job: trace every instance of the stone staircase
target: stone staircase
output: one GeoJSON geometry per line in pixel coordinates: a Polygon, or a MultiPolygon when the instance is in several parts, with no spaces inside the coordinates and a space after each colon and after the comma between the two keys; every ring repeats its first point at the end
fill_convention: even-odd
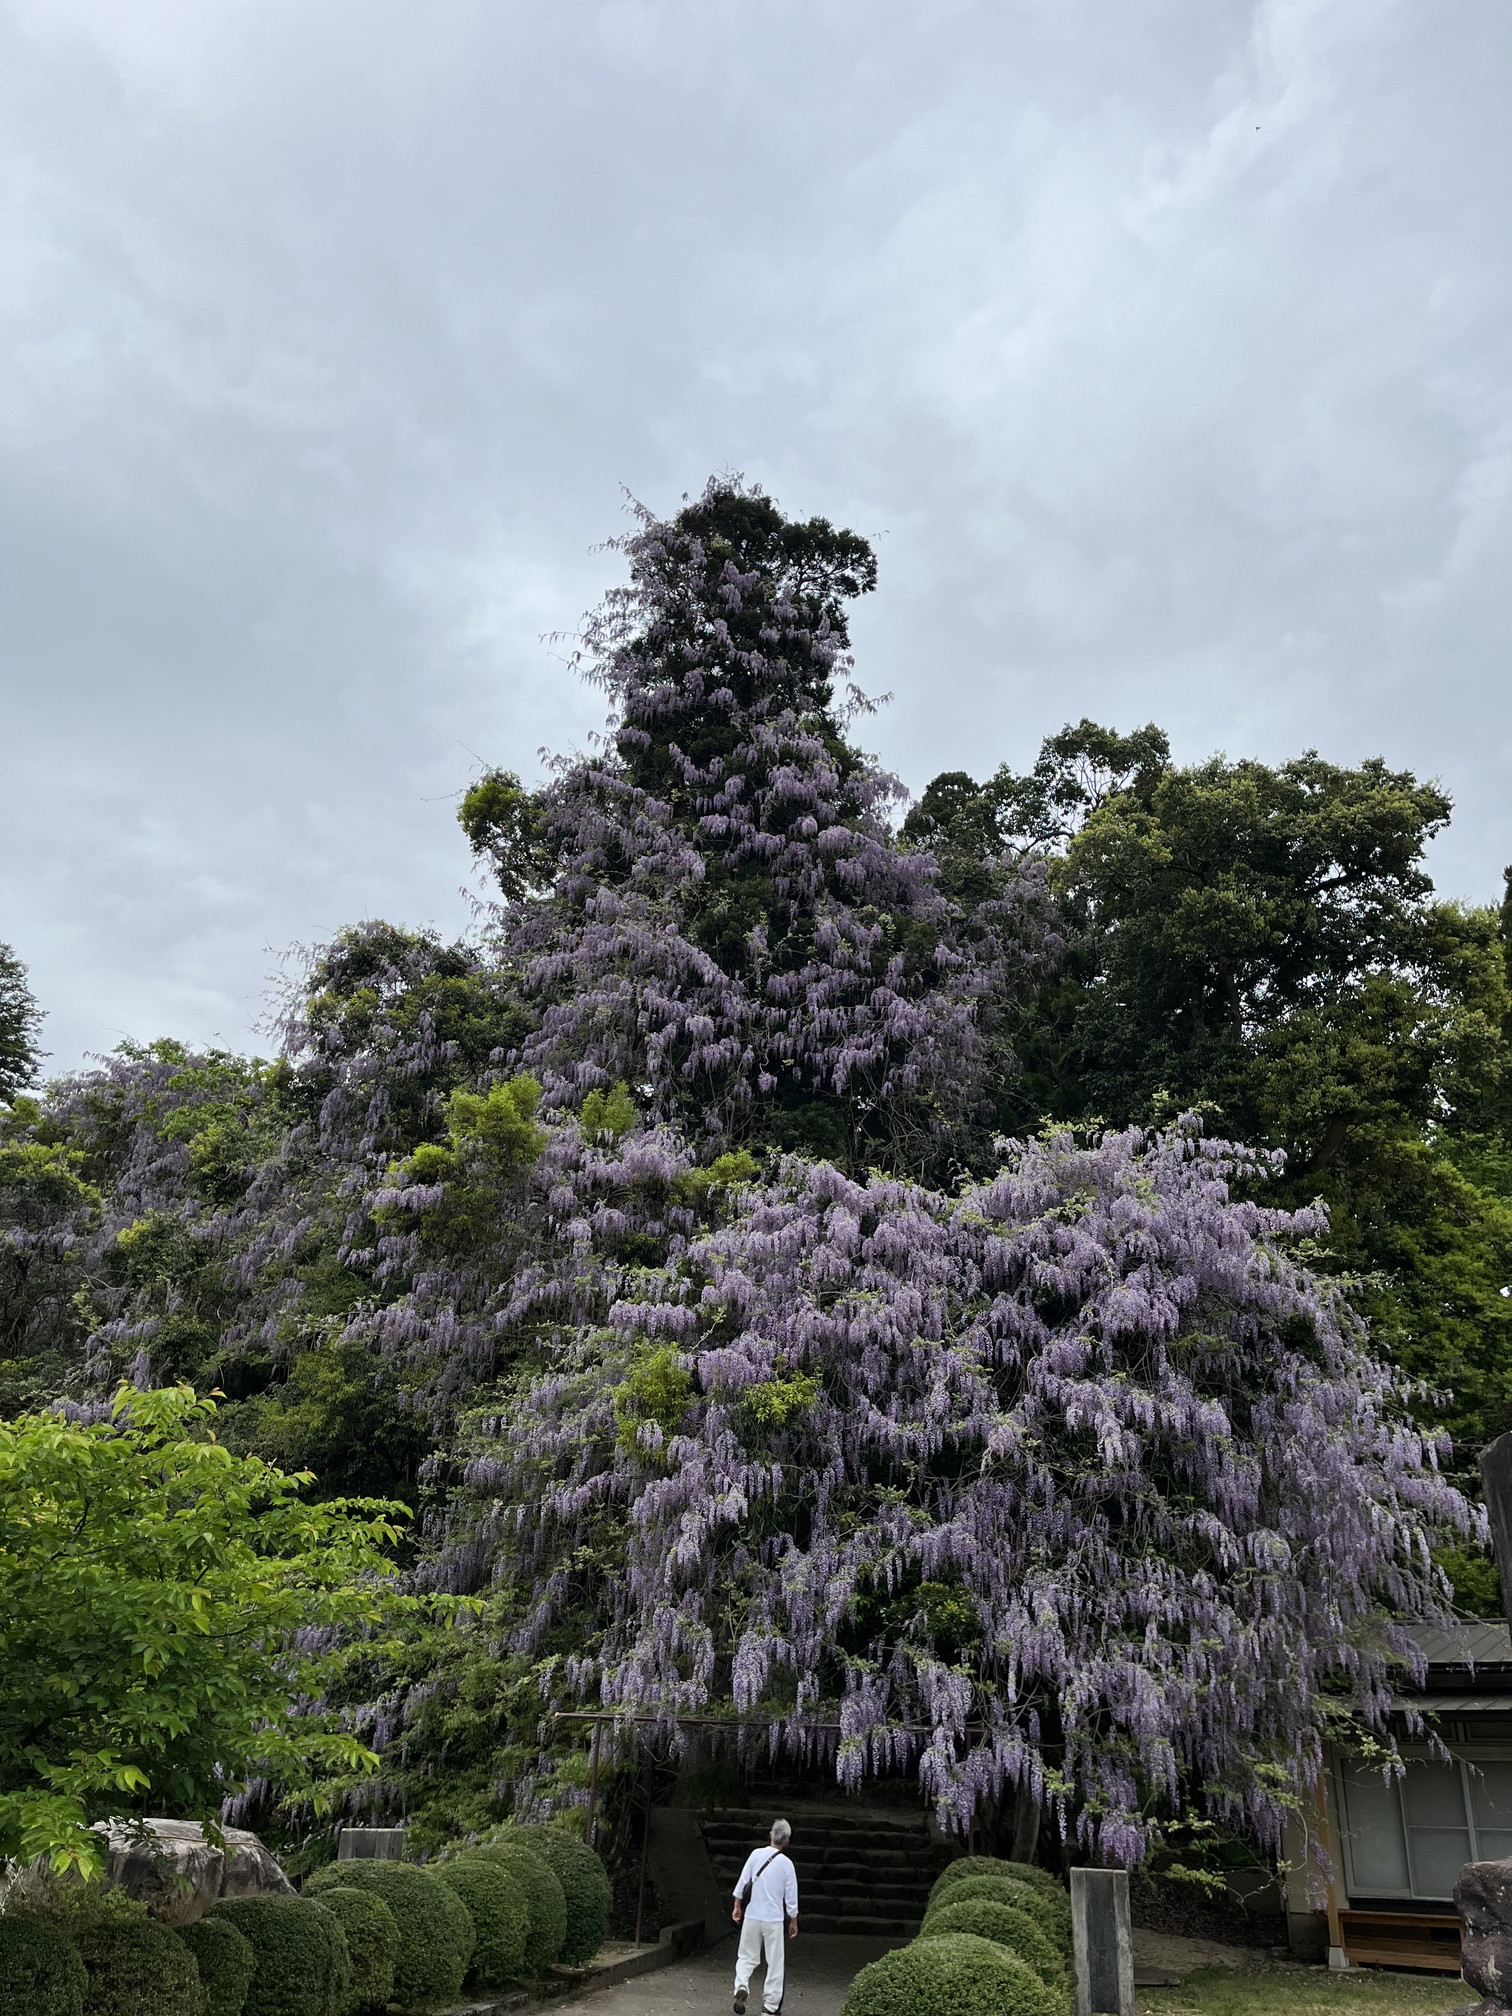
{"type": "MultiPolygon", "coordinates": [[[[798,1874],[801,1928],[806,1932],[906,1938],[919,1930],[932,1884],[950,1857],[950,1851],[931,1840],[923,1817],[875,1810],[783,1807],[794,1831],[788,1851],[798,1874]]],[[[773,1808],[757,1809],[724,1808],[700,1814],[700,1827],[709,1860],[726,1893],[732,1891],[749,1851],[765,1842],[773,1808]]]]}

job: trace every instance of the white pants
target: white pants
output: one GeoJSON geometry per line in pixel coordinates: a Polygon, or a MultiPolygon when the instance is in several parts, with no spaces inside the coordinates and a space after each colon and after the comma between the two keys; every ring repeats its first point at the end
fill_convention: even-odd
{"type": "Polygon", "coordinates": [[[768,2016],[775,2016],[781,2007],[784,1989],[785,1925],[783,1921],[755,1921],[747,1916],[742,1918],[735,1978],[735,1991],[748,1990],[753,1970],[764,1958],[766,1970],[763,2004],[768,2016]]]}

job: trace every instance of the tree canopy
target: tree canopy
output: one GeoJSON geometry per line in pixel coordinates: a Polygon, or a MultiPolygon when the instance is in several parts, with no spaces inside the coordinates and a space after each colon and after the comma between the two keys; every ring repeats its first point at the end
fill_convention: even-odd
{"type": "Polygon", "coordinates": [[[11,946],[0,944],[0,1100],[8,1101],[34,1081],[40,1060],[39,1038],[41,1014],[23,966],[11,946]]]}
{"type": "Polygon", "coordinates": [[[388,1549],[396,1535],[389,1506],[352,1502],[310,1507],[300,1501],[300,1482],[253,1457],[235,1457],[214,1439],[214,1403],[180,1388],[153,1391],[122,1388],[104,1420],[86,1423],[49,1412],[0,1422],[0,1641],[4,1642],[6,1685],[0,1697],[0,1860],[48,1858],[55,1868],[97,1873],[104,1856],[91,1822],[115,1815],[171,1811],[218,1825],[224,1801],[257,1774],[306,1793],[378,1761],[333,1715],[292,1712],[331,1682],[345,1659],[344,1637],[381,1625],[399,1605],[388,1549]]]}

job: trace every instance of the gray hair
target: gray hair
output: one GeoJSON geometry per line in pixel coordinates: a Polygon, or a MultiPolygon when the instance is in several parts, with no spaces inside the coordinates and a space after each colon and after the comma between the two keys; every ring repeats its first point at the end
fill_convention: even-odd
{"type": "Polygon", "coordinates": [[[791,1837],[791,1827],[787,1820],[779,1819],[774,1822],[770,1831],[770,1839],[773,1845],[781,1847],[787,1844],[791,1837]]]}

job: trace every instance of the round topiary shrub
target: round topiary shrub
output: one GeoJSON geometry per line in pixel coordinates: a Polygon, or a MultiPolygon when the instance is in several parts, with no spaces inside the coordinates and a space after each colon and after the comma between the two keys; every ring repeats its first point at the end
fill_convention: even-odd
{"type": "Polygon", "coordinates": [[[530,1912],[525,1892],[514,1873],[500,1863],[481,1857],[463,1856],[433,1864],[435,1877],[454,1891],[469,1912],[477,1935],[467,1979],[470,1984],[487,1989],[520,1978],[523,1968],[530,1912]]]}
{"type": "Polygon", "coordinates": [[[204,1996],[204,2016],[242,2016],[255,1964],[254,1948],[226,1917],[207,1917],[173,1928],[196,1962],[204,1996]]]}
{"type": "Polygon", "coordinates": [[[1034,1918],[1063,1951],[1069,1952],[1070,1930],[1069,1900],[1064,1891],[1021,1880],[1018,1873],[1024,1865],[992,1861],[986,1858],[965,1858],[951,1868],[964,1868],[968,1859],[975,1867],[948,1884],[943,1876],[930,1893],[929,1910],[964,1897],[993,1896],[1034,1918]]]}
{"type": "Polygon", "coordinates": [[[72,1943],[50,1925],[31,1919],[0,1919],[0,2016],[82,2016],[88,1981],[86,1967],[72,1943]]]}
{"type": "Polygon", "coordinates": [[[596,1853],[578,1838],[553,1825],[517,1829],[498,1838],[506,1842],[519,1841],[541,1855],[557,1876],[563,1889],[567,1916],[566,1934],[559,1960],[566,1965],[584,1965],[599,1950],[607,1934],[613,1894],[603,1865],[596,1853]]]}
{"type": "Polygon", "coordinates": [[[458,2000],[475,1940],[472,1919],[460,1898],[428,1871],[409,1863],[351,1860],[325,1866],[306,1881],[305,1896],[318,1898],[334,1887],[354,1887],[379,1897],[387,1904],[399,1927],[393,1997],[405,2011],[423,2011],[458,2000]]]}
{"type": "Polygon", "coordinates": [[[1028,1913],[996,1898],[955,1899],[955,1893],[949,1892],[927,1915],[919,1937],[926,1938],[962,1933],[984,1938],[1006,1947],[1030,1964],[1049,1988],[1063,1994],[1069,1983],[1065,1959],[1048,1933],[1028,1913]]]}
{"type": "Polygon", "coordinates": [[[948,1864],[936,1880],[930,1892],[930,1903],[936,1902],[942,1893],[961,1880],[988,1875],[1006,1876],[1027,1865],[1014,1865],[1002,1858],[969,1855],[960,1857],[948,1864]]]}
{"type": "Polygon", "coordinates": [[[264,1894],[218,1901],[206,1917],[231,1924],[252,1947],[254,1966],[244,2005],[245,2016],[338,2016],[351,1984],[351,1966],[344,1935],[335,1917],[308,1898],[264,1894]]]}
{"type": "Polygon", "coordinates": [[[524,1889],[529,1915],[522,1971],[528,1976],[542,1974],[560,1958],[566,1941],[567,1913],[565,1894],[559,1877],[541,1855],[517,1840],[512,1846],[507,1838],[468,1851],[468,1855],[493,1861],[510,1870],[524,1889]]]}
{"type": "Polygon", "coordinates": [[[1063,2003],[1024,1960],[990,1941],[961,1933],[919,1940],[862,1969],[852,1982],[841,2016],[1063,2016],[1063,2003]]]}
{"type": "Polygon", "coordinates": [[[927,1909],[932,1912],[957,1902],[981,1899],[997,1901],[1031,1918],[1046,1934],[1064,1958],[1070,1951],[1070,1909],[1037,1888],[995,1875],[980,1875],[968,1878],[937,1895],[927,1909]]]}
{"type": "Polygon", "coordinates": [[[103,1912],[78,1918],[68,1929],[89,1976],[83,2006],[84,2016],[200,2016],[201,1990],[197,1965],[187,1946],[167,1927],[143,1915],[129,1915],[124,1912],[103,1912]]]}
{"type": "Polygon", "coordinates": [[[320,1891],[318,1902],[340,1925],[346,1941],[352,1980],[337,2016],[361,2016],[361,2012],[384,2009],[392,1998],[399,1933],[395,1915],[378,1895],[352,1887],[337,1885],[320,1891]]]}

